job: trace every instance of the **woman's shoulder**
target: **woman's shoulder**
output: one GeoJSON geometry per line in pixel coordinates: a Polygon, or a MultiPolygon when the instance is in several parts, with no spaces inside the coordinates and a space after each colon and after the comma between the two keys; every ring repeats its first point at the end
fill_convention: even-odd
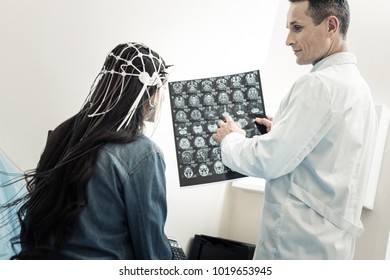
{"type": "Polygon", "coordinates": [[[156,143],[144,135],[141,135],[133,141],[128,143],[106,143],[101,150],[101,156],[105,156],[114,157],[122,162],[139,162],[141,159],[152,158],[157,156],[162,158],[163,154],[161,150],[156,143]]]}

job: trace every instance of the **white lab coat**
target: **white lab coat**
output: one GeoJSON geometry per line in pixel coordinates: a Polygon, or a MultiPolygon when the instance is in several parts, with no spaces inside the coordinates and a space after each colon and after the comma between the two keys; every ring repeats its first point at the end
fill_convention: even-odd
{"type": "Polygon", "coordinates": [[[282,101],[274,120],[272,130],[267,134],[249,139],[238,133],[231,133],[221,142],[221,151],[223,163],[232,169],[247,175],[267,179],[260,233],[254,259],[353,259],[355,240],[364,231],[360,219],[372,155],[376,137],[377,124],[376,115],[369,88],[357,69],[355,56],[349,51],[332,55],[316,64],[311,72],[297,80],[290,92],[282,101]]]}

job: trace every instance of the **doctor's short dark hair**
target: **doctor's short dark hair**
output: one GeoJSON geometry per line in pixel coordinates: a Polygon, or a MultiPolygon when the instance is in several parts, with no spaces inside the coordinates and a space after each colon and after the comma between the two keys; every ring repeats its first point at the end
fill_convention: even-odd
{"type": "Polygon", "coordinates": [[[309,2],[308,14],[312,17],[315,25],[318,25],[323,22],[323,20],[330,16],[334,16],[337,17],[340,23],[340,32],[344,39],[346,39],[350,21],[350,12],[349,5],[347,0],[288,0],[292,3],[307,1],[309,2]]]}

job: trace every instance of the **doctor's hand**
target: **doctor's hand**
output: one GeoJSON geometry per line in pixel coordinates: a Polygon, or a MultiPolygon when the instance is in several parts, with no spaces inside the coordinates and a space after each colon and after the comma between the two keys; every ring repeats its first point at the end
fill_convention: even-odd
{"type": "Polygon", "coordinates": [[[271,131],[272,127],[272,125],[273,117],[269,116],[266,117],[268,118],[257,118],[255,119],[256,123],[261,124],[259,125],[264,125],[266,128],[267,132],[271,131]]]}
{"type": "Polygon", "coordinates": [[[246,132],[237,125],[229,115],[225,117],[225,122],[221,120],[220,119],[217,123],[219,127],[216,131],[212,136],[215,141],[219,144],[221,143],[225,136],[233,132],[237,132],[245,136],[246,132]]]}

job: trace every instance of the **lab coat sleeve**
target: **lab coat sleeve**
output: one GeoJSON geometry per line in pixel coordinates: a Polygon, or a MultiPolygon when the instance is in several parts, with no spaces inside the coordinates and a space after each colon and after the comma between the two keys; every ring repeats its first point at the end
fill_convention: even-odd
{"type": "Polygon", "coordinates": [[[332,107],[332,99],[329,95],[326,85],[313,72],[303,77],[296,82],[289,94],[282,102],[277,114],[271,131],[264,135],[251,138],[246,138],[238,133],[231,133],[224,138],[221,144],[221,153],[223,163],[231,169],[246,175],[268,179],[273,179],[289,173],[310,153],[323,137],[334,123],[338,116],[337,110],[332,107]]]}

